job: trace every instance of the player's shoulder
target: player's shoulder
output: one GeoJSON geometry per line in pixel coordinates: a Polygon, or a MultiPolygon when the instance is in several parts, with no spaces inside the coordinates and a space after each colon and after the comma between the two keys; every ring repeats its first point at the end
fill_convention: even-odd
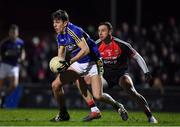
{"type": "Polygon", "coordinates": [[[73,32],[82,31],[82,28],[70,22],[68,24],[67,30],[72,32],[73,30],[73,32]]]}
{"type": "Polygon", "coordinates": [[[57,34],[56,39],[57,42],[64,42],[65,41],[63,36],[61,35],[63,34],[57,34]]]}
{"type": "Polygon", "coordinates": [[[114,41],[119,44],[125,46],[131,47],[131,44],[118,38],[113,36],[114,41]]]}
{"type": "Polygon", "coordinates": [[[99,39],[95,41],[96,44],[100,44],[101,42],[101,40],[99,39]]]}
{"type": "Polygon", "coordinates": [[[16,41],[18,44],[24,44],[24,40],[20,38],[17,38],[16,41]]]}
{"type": "Polygon", "coordinates": [[[99,39],[95,41],[96,44],[99,48],[102,43],[101,39],[99,39]]]}

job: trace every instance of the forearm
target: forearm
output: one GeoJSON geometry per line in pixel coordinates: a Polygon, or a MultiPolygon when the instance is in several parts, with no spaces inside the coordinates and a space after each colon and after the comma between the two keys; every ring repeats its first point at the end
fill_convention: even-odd
{"type": "Polygon", "coordinates": [[[83,48],[85,49],[81,49],[79,53],[74,57],[70,60],[70,63],[74,63],[74,62],[79,60],[85,56],[89,53],[89,48],[83,48]]]}
{"type": "Polygon", "coordinates": [[[24,61],[26,56],[25,50],[22,50],[21,57],[21,61],[24,61]]]}
{"type": "Polygon", "coordinates": [[[65,52],[65,47],[63,46],[59,46],[58,51],[58,57],[65,58],[65,54],[66,50],[65,52]]]}
{"type": "Polygon", "coordinates": [[[136,52],[136,53],[133,57],[137,62],[140,67],[143,71],[145,73],[149,72],[148,68],[144,60],[139,53],[136,52]]]}

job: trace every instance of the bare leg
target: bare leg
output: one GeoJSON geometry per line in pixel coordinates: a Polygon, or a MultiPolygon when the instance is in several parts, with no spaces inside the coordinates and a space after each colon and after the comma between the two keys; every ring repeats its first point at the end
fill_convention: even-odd
{"type": "Polygon", "coordinates": [[[93,94],[96,99],[105,103],[110,104],[113,106],[114,106],[116,101],[109,95],[105,93],[103,93],[103,87],[101,81],[100,76],[96,75],[94,76],[92,76],[91,79],[92,90],[93,94]]]}
{"type": "Polygon", "coordinates": [[[106,103],[110,104],[114,107],[118,108],[115,104],[116,102],[109,94],[105,93],[103,93],[103,87],[101,81],[102,81],[100,77],[101,76],[95,75],[96,76],[89,77],[85,77],[86,84],[87,83],[92,85],[92,91],[94,96],[97,100],[102,101],[106,103]]]}
{"type": "Polygon", "coordinates": [[[83,117],[83,121],[90,121],[94,119],[97,119],[101,118],[101,114],[100,111],[96,105],[92,95],[90,91],[88,90],[87,85],[85,82],[83,77],[80,78],[80,79],[76,81],[76,84],[82,96],[86,102],[88,106],[91,110],[90,114],[84,118],[83,117]]]}
{"type": "Polygon", "coordinates": [[[54,96],[59,106],[59,110],[63,112],[68,112],[66,111],[65,100],[64,95],[64,91],[62,87],[60,87],[60,83],[59,76],[55,77],[57,78],[52,82],[52,88],[54,96]]]}
{"type": "Polygon", "coordinates": [[[125,109],[123,105],[113,99],[109,94],[105,93],[103,93],[103,88],[101,80],[101,77],[99,75],[95,75],[91,77],[92,92],[93,92],[94,97],[98,100],[111,105],[116,109],[124,121],[126,121],[128,119],[128,115],[126,110],[125,109]]]}
{"type": "Polygon", "coordinates": [[[8,77],[8,79],[10,82],[7,92],[7,96],[11,94],[18,85],[19,79],[17,77],[13,76],[12,77],[8,77]]]}
{"type": "Polygon", "coordinates": [[[8,82],[9,80],[9,85],[7,91],[5,91],[1,93],[3,86],[3,81],[6,79],[1,79],[0,82],[0,94],[1,104],[0,102],[1,108],[5,107],[3,106],[5,101],[5,98],[11,94],[15,89],[18,85],[18,78],[14,76],[10,76],[12,77],[7,77],[8,82]]]}
{"type": "Polygon", "coordinates": [[[80,79],[76,81],[76,85],[79,91],[86,102],[88,102],[94,99],[93,98],[93,97],[89,90],[88,91],[87,86],[85,82],[83,77],[80,77],[82,78],[78,78],[80,79]]]}
{"type": "Polygon", "coordinates": [[[55,117],[52,119],[51,120],[52,122],[67,121],[71,118],[70,117],[67,111],[67,109],[65,103],[64,93],[63,89],[63,85],[69,83],[69,82],[77,80],[78,77],[79,79],[79,75],[75,72],[70,70],[68,70],[66,71],[60,75],[58,75],[54,81],[52,83],[52,90],[55,98],[58,104],[59,108],[59,114],[55,117]]]}
{"type": "Polygon", "coordinates": [[[138,104],[143,110],[147,117],[151,117],[152,115],[151,111],[150,110],[147,102],[144,97],[135,90],[132,80],[129,75],[125,75],[120,78],[120,83],[119,83],[122,87],[133,100],[138,103],[138,104]]]}

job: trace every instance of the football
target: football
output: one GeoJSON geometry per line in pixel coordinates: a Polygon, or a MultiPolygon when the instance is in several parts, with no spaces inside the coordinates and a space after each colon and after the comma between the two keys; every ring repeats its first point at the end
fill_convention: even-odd
{"type": "Polygon", "coordinates": [[[58,69],[60,69],[64,67],[65,66],[61,63],[60,62],[60,61],[64,61],[64,58],[57,56],[54,57],[50,60],[49,65],[50,70],[54,73],[58,73],[58,69]]]}

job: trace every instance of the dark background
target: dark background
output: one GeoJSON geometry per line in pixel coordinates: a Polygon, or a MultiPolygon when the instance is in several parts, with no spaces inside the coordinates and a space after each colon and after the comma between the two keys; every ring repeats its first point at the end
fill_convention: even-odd
{"type": "MultiPolygon", "coordinates": [[[[110,4],[111,4],[110,0],[47,0],[43,1],[35,0],[13,0],[15,1],[7,0],[1,0],[0,5],[0,31],[1,35],[0,38],[2,38],[2,35],[5,34],[4,31],[7,31],[9,24],[14,23],[19,24],[19,25],[23,32],[32,32],[36,33],[41,32],[53,32],[51,21],[51,13],[58,9],[64,9],[69,13],[71,21],[83,27],[85,27],[90,24],[97,26],[99,22],[107,20],[111,21],[110,20],[110,4]]],[[[142,18],[141,22],[143,26],[148,26],[153,23],[162,22],[166,21],[170,17],[174,17],[178,22],[180,17],[179,14],[179,7],[178,0],[150,0],[146,1],[142,0],[142,12],[141,10],[142,18]]],[[[117,0],[116,8],[117,16],[117,25],[124,21],[128,22],[130,25],[135,24],[136,18],[136,0],[117,0]]]]}

